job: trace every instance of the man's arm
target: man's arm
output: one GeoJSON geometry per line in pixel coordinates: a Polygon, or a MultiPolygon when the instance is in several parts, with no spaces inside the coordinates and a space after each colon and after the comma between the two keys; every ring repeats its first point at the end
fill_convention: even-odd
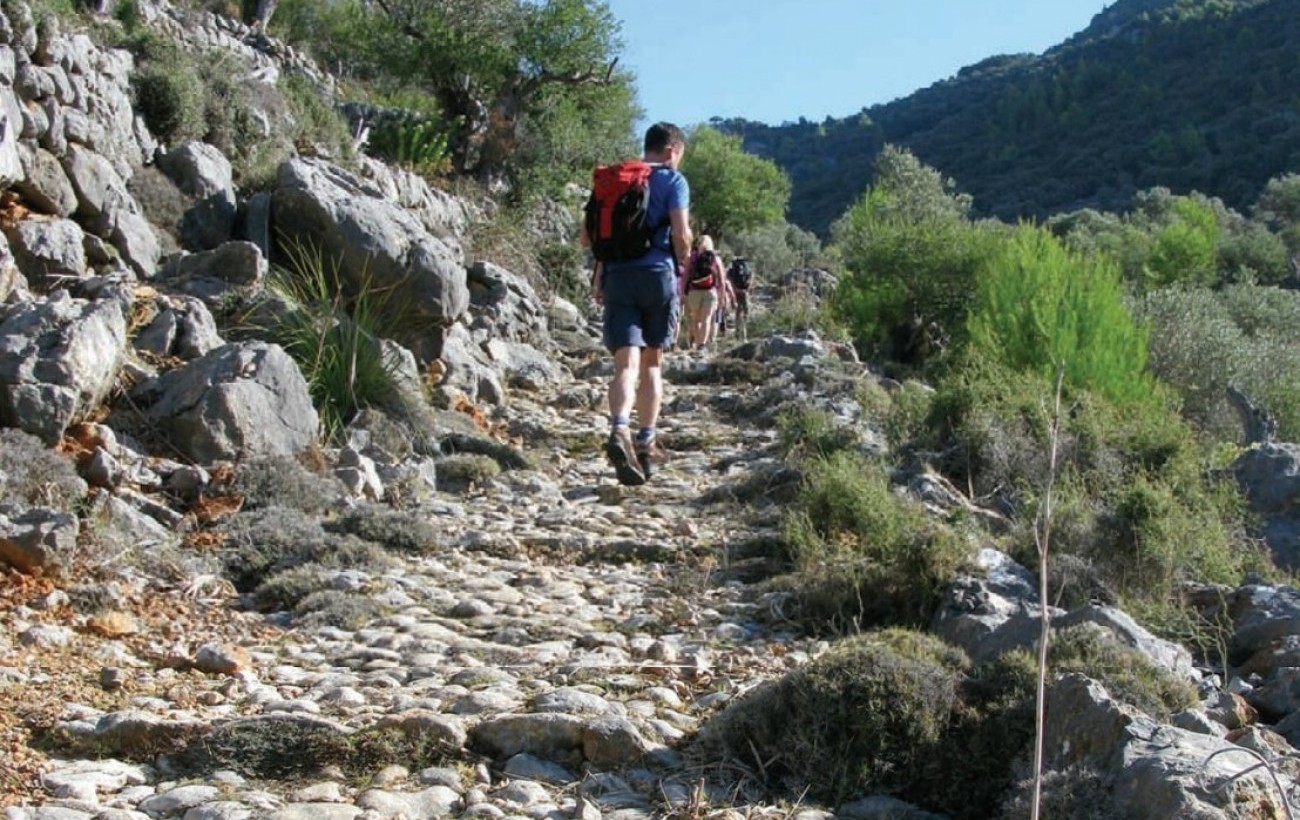
{"type": "Polygon", "coordinates": [[[692,235],[689,223],[689,208],[677,208],[670,210],[670,237],[676,261],[679,267],[684,269],[689,261],[692,235]]]}

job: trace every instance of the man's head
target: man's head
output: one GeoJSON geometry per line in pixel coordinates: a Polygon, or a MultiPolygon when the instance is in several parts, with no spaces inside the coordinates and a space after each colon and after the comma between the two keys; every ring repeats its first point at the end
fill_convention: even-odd
{"type": "Polygon", "coordinates": [[[644,141],[644,151],[647,159],[654,161],[668,163],[671,167],[676,168],[684,152],[686,141],[683,131],[676,125],[665,122],[660,122],[650,126],[647,130],[644,141]]]}

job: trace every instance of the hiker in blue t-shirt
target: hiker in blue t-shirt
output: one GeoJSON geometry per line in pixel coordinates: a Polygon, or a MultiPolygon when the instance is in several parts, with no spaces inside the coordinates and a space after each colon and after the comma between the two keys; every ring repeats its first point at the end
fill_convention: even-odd
{"type": "MultiPolygon", "coordinates": [[[[649,250],[638,259],[600,264],[593,285],[604,308],[603,335],[605,346],[613,353],[615,371],[607,393],[612,428],[604,449],[621,484],[642,485],[653,467],[667,459],[654,434],[663,394],[662,359],[664,348],[671,345],[678,319],[677,268],[685,265],[690,252],[689,185],[677,168],[685,151],[685,135],[678,126],[662,122],[651,126],[644,135],[644,160],[662,165],[649,176],[648,224],[662,225],[655,233],[649,250]],[[629,428],[634,402],[639,430],[634,439],[629,428]]],[[[591,244],[585,225],[579,241],[585,246],[591,244]]]]}

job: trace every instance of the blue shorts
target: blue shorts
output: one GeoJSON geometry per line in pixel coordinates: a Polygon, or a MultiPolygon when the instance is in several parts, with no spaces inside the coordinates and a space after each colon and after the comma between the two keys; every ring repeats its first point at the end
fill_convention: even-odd
{"type": "Polygon", "coordinates": [[[647,268],[622,268],[602,274],[604,311],[603,340],[606,347],[612,352],[628,346],[661,348],[671,346],[676,328],[679,312],[676,275],[671,266],[656,266],[647,268]]]}

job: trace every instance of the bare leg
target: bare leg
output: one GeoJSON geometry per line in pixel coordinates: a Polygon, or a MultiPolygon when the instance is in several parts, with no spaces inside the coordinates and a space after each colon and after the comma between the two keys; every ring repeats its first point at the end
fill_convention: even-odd
{"type": "Polygon", "coordinates": [[[608,388],[608,400],[611,417],[617,416],[626,418],[630,416],[636,391],[636,380],[641,358],[641,348],[634,346],[626,346],[616,350],[614,354],[615,371],[608,388]]]}
{"type": "Polygon", "coordinates": [[[660,410],[663,392],[662,379],[662,348],[648,347],[641,352],[640,363],[640,377],[637,386],[636,400],[638,423],[641,428],[655,427],[660,410]]]}

